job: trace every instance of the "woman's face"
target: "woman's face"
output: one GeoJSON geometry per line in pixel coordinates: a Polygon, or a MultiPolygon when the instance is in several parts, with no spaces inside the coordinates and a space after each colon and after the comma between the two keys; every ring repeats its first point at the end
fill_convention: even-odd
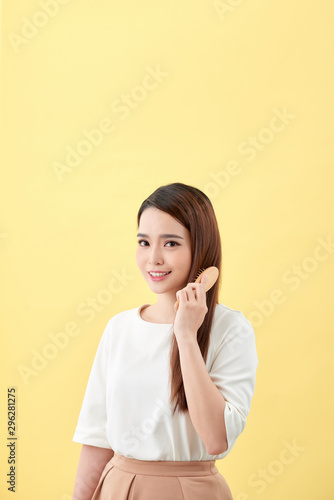
{"type": "Polygon", "coordinates": [[[175,293],[186,286],[188,277],[191,267],[191,252],[190,231],[168,214],[153,207],[144,210],[141,216],[140,221],[138,235],[138,244],[136,252],[136,262],[144,278],[152,291],[158,294],[167,293],[175,293]],[[150,271],[169,273],[164,277],[155,277],[150,275],[150,271]]]}

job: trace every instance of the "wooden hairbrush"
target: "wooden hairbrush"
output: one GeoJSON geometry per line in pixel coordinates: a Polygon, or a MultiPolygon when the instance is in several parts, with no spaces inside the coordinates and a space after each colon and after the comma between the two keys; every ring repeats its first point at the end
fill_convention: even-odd
{"type": "MultiPolygon", "coordinates": [[[[205,288],[206,293],[215,283],[219,275],[219,271],[217,267],[213,266],[212,266],[205,269],[200,269],[196,278],[195,283],[200,283],[202,278],[206,273],[207,277],[207,282],[205,288]]],[[[177,312],[179,305],[179,300],[178,298],[174,305],[175,312],[177,312]]]]}

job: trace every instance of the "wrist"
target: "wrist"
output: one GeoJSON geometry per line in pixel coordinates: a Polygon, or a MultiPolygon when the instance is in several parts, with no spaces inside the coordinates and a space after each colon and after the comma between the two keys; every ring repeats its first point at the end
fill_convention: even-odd
{"type": "Polygon", "coordinates": [[[195,335],[194,332],[187,332],[189,333],[184,332],[182,336],[182,337],[177,338],[177,340],[179,348],[185,348],[192,349],[198,347],[197,336],[197,332],[195,335]]]}

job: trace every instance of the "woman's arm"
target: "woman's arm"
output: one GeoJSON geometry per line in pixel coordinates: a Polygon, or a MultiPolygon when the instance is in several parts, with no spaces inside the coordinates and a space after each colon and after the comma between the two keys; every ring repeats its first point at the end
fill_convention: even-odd
{"type": "Polygon", "coordinates": [[[103,470],[108,461],[113,457],[114,453],[113,449],[104,448],[83,444],[81,450],[72,498],[72,500],[90,500],[98,483],[103,470]]]}

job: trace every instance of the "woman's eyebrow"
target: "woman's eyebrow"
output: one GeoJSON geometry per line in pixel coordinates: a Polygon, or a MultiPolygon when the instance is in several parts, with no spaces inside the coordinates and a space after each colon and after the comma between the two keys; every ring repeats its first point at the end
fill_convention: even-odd
{"type": "MultiPolygon", "coordinates": [[[[161,233],[160,238],[175,238],[184,239],[184,238],[178,235],[174,234],[162,234],[161,233]]],[[[142,233],[138,233],[137,236],[138,237],[144,237],[148,238],[148,235],[142,233]]]]}

